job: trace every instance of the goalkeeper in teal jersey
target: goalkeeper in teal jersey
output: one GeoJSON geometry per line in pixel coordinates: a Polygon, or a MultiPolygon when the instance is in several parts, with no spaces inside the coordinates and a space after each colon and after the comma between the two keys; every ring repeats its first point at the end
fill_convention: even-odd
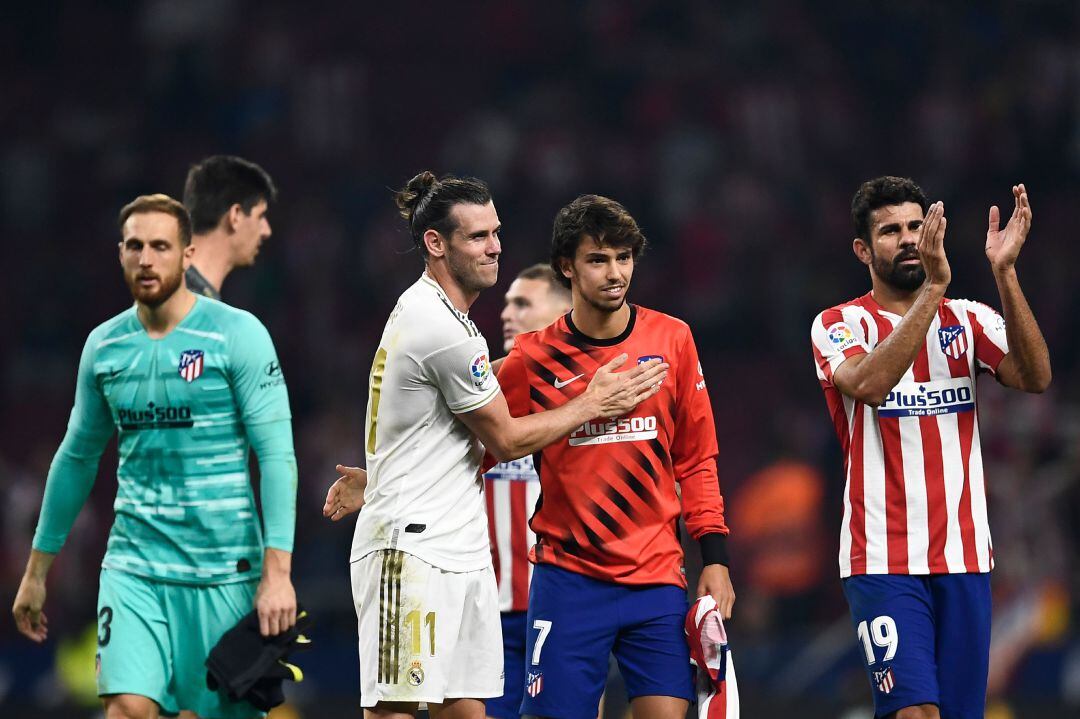
{"type": "Polygon", "coordinates": [[[183,278],[194,250],[187,210],[164,194],[139,197],[121,211],[120,262],[136,304],[91,331],[82,353],[69,426],[49,471],[33,548],[13,609],[18,630],[38,643],[46,638],[45,576],[89,493],[107,440],[117,431],[119,459],[115,517],[101,571],[98,604],[98,691],[105,703],[107,717],[154,717],[186,710],[202,717],[256,717],[262,714],[248,703],[233,703],[206,688],[205,658],[222,634],[255,606],[263,635],[277,634],[295,624],[296,600],[290,577],[295,514],[296,474],[287,391],[270,335],[254,315],[188,291],[183,278]],[[261,527],[248,473],[249,446],[256,452],[260,467],[263,520],[261,527]]]}

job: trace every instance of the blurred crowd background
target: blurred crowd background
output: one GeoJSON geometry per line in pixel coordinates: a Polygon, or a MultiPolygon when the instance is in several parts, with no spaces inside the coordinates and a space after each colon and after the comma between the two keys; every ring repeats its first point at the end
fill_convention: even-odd
{"type": "MultiPolygon", "coordinates": [[[[179,198],[188,165],[211,153],[241,154],[268,169],[282,192],[269,217],[274,231],[253,268],[234,272],[223,287],[224,300],[257,313],[275,338],[290,389],[300,476],[294,584],[319,623],[292,706],[273,716],[358,716],[355,635],[347,562],[353,522],[328,523],[319,512],[336,463],[360,464],[367,375],[381,328],[398,295],[422,270],[390,195],[419,169],[477,175],[490,183],[504,228],[501,282],[477,301],[472,315],[498,355],[502,293],[518,270],[546,258],[553,214],[580,192],[616,197],[638,218],[652,246],[635,273],[631,300],[687,319],[695,333],[714,403],[738,601],[731,629],[745,716],[868,717],[870,693],[840,589],[836,559],[843,484],[841,456],[814,371],[807,334],[817,311],[868,291],[870,278],[851,253],[850,198],[861,181],[882,174],[910,175],[946,207],[952,295],[1001,305],[982,249],[989,205],[1011,209],[1010,185],[1026,182],[1034,210],[1033,229],[1018,266],[1020,278],[1051,348],[1055,382],[1045,395],[1026,396],[981,382],[980,414],[996,560],[990,717],[1080,716],[1080,347],[1077,218],[1080,211],[1080,5],[1074,2],[953,3],[647,2],[290,3],[231,0],[147,1],[24,3],[0,20],[0,231],[4,244],[0,386],[0,597],[10,607],[30,546],[48,465],[67,424],[80,348],[89,330],[131,302],[116,263],[116,211],[137,194],[164,191],[179,198]]],[[[16,634],[11,618],[0,621],[0,714],[17,717],[93,715],[93,625],[99,563],[113,512],[115,449],[108,450],[92,496],[50,577],[48,644],[39,648],[16,634]]],[[[609,716],[624,707],[614,680],[609,716]]]]}

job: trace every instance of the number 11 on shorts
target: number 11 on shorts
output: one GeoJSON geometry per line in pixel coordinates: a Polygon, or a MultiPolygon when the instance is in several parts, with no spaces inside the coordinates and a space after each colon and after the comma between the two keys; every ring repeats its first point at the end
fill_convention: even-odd
{"type": "Polygon", "coordinates": [[[868,665],[875,664],[874,645],[888,648],[882,661],[890,661],[895,655],[898,649],[899,639],[895,622],[890,616],[879,616],[872,620],[868,626],[868,622],[864,620],[857,626],[857,635],[861,641],[868,665]]]}
{"type": "Polygon", "coordinates": [[[540,658],[543,647],[547,637],[550,632],[552,625],[552,621],[538,619],[533,621],[533,628],[539,631],[533,650],[531,660],[531,665],[538,665],[540,662],[540,658]]]}

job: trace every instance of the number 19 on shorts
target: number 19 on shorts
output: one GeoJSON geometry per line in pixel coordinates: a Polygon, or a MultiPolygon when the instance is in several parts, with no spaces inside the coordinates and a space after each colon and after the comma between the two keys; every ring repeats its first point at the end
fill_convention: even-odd
{"type": "Polygon", "coordinates": [[[896,654],[899,643],[897,628],[894,620],[889,616],[883,615],[875,618],[868,623],[865,619],[857,626],[857,634],[863,648],[868,665],[875,664],[875,645],[880,648],[887,648],[882,661],[890,661],[896,654]]]}

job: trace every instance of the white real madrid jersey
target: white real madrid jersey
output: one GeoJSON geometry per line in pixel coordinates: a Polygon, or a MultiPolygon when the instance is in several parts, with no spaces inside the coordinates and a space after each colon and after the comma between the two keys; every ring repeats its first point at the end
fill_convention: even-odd
{"type": "Polygon", "coordinates": [[[455,415],[482,408],[501,391],[490,365],[487,342],[467,315],[457,310],[436,282],[426,273],[402,294],[388,319],[371,369],[365,441],[368,476],[364,507],[358,515],[350,561],[356,561],[373,551],[386,548],[402,550],[446,571],[474,571],[491,565],[491,559],[480,470],[484,450],[482,444],[455,415]]]}

